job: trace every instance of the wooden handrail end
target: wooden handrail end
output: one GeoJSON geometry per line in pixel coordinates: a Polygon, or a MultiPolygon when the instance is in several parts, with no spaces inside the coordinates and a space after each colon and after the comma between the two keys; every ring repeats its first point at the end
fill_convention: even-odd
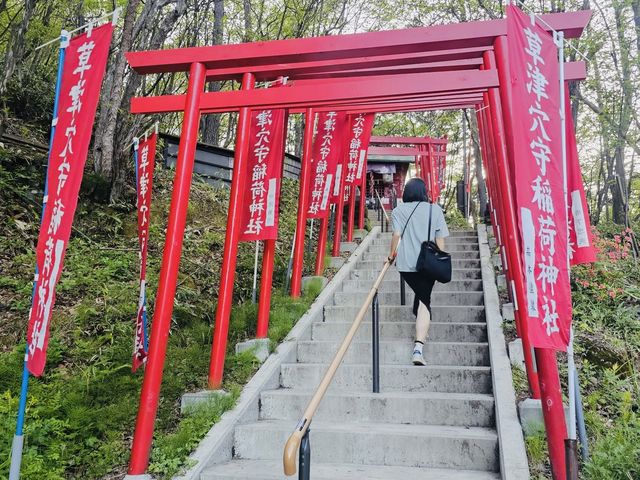
{"type": "Polygon", "coordinates": [[[284,472],[286,476],[293,476],[296,472],[296,456],[300,447],[301,439],[300,435],[298,435],[298,430],[291,435],[287,441],[284,449],[283,460],[284,472]]]}

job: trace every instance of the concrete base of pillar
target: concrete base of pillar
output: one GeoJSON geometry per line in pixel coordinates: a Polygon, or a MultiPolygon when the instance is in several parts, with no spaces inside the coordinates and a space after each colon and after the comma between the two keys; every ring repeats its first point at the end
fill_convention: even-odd
{"type": "Polygon", "coordinates": [[[513,303],[506,303],[502,305],[502,316],[504,321],[508,321],[511,322],[515,321],[515,312],[513,303]]]}
{"type": "MultiPolygon", "coordinates": [[[[189,410],[197,407],[200,405],[205,404],[220,397],[226,397],[231,394],[224,390],[220,389],[218,390],[205,390],[197,392],[191,392],[187,393],[182,396],[180,410],[182,414],[189,410]]],[[[141,477],[140,480],[146,480],[145,478],[141,477]]],[[[132,477],[132,479],[136,479],[139,477],[132,477]]]]}
{"type": "Polygon", "coordinates": [[[358,244],[355,242],[341,242],[340,245],[340,249],[341,253],[351,253],[357,248],[358,244]]]}
{"type": "Polygon", "coordinates": [[[504,291],[507,289],[507,285],[506,276],[503,274],[496,276],[497,286],[499,290],[500,291],[504,291]]]}
{"type": "MultiPolygon", "coordinates": [[[[534,399],[528,398],[518,403],[518,411],[521,423],[525,436],[536,433],[537,431],[544,430],[544,421],[541,402],[541,399],[534,399]]],[[[569,407],[565,404],[564,407],[565,421],[567,421],[569,417],[569,407]]]]}
{"type": "Polygon", "coordinates": [[[324,289],[326,285],[327,285],[329,281],[326,277],[320,276],[304,276],[301,281],[301,285],[302,291],[305,291],[308,287],[310,283],[313,283],[320,282],[321,286],[321,289],[324,289]]]}
{"type": "Polygon", "coordinates": [[[495,268],[502,269],[502,261],[500,255],[493,255],[492,258],[492,263],[495,268]]]}
{"type": "Polygon", "coordinates": [[[346,260],[342,257],[331,257],[329,261],[329,268],[339,269],[340,268],[344,265],[345,261],[346,260]]]}
{"type": "Polygon", "coordinates": [[[155,480],[153,479],[155,478],[148,474],[130,475],[128,474],[123,477],[123,480],[155,480]]]}
{"type": "Polygon", "coordinates": [[[361,240],[365,238],[368,233],[367,230],[363,229],[355,229],[353,233],[353,238],[356,240],[361,240]]]}
{"type": "Polygon", "coordinates": [[[245,351],[252,350],[255,357],[262,363],[266,360],[269,355],[270,340],[267,338],[257,338],[238,343],[235,348],[236,353],[240,353],[245,351]]]}
{"type": "Polygon", "coordinates": [[[525,370],[525,364],[522,341],[519,337],[508,344],[508,352],[511,364],[519,368],[523,371],[525,370]]]}
{"type": "Polygon", "coordinates": [[[493,251],[495,250],[497,246],[497,242],[495,238],[493,237],[492,237],[488,239],[488,244],[490,249],[493,251]]]}

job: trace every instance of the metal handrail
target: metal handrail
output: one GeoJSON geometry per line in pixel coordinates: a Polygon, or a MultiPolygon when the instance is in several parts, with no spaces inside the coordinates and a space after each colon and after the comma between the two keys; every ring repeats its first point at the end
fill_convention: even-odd
{"type": "MultiPolygon", "coordinates": [[[[335,374],[345,355],[369,307],[377,297],[378,289],[392,263],[387,260],[367,296],[327,370],[323,378],[309,402],[303,414],[294,431],[290,436],[285,445],[283,456],[284,473],[288,476],[296,474],[296,455],[304,438],[305,438],[307,457],[304,467],[309,468],[308,459],[308,436],[309,426],[318,407],[333,379],[335,374]]],[[[374,371],[374,381],[376,380],[374,371]]]]}
{"type": "Polygon", "coordinates": [[[374,190],[378,200],[378,204],[380,208],[384,215],[384,219],[380,219],[382,220],[386,219],[386,224],[387,228],[385,229],[384,225],[384,221],[380,222],[382,223],[382,230],[388,232],[388,228],[390,223],[390,219],[381,201],[381,198],[377,190],[374,190]]]}

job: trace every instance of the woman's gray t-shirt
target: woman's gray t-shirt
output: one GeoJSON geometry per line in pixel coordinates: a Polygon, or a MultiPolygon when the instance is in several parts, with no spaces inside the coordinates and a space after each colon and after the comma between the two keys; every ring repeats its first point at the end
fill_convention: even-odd
{"type": "Polygon", "coordinates": [[[394,233],[402,234],[403,229],[407,226],[398,249],[396,264],[398,271],[409,272],[416,272],[415,266],[420,252],[422,242],[438,238],[444,238],[449,236],[449,231],[441,207],[435,203],[432,207],[428,202],[410,202],[399,204],[392,212],[392,224],[394,233]],[[431,227],[431,232],[428,232],[430,209],[432,214],[431,227]],[[407,220],[411,217],[408,226],[407,220]],[[415,213],[411,214],[415,207],[415,213]]]}

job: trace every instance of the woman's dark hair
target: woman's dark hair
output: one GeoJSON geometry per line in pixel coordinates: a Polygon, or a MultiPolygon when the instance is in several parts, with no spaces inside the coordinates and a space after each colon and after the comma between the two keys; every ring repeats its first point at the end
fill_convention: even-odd
{"type": "Polygon", "coordinates": [[[426,185],[422,179],[418,178],[411,178],[405,185],[402,199],[404,203],[424,201],[428,201],[426,185]]]}

